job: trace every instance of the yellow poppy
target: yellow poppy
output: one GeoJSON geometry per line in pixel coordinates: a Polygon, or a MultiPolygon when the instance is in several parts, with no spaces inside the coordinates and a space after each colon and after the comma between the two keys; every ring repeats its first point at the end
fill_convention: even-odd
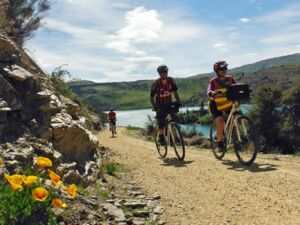
{"type": "Polygon", "coordinates": [[[52,202],[53,205],[59,208],[66,208],[67,205],[60,200],[61,199],[55,198],[57,199],[53,199],[52,202]]]}
{"type": "Polygon", "coordinates": [[[23,182],[26,186],[30,186],[32,184],[37,182],[38,181],[38,177],[36,176],[22,176],[22,180],[23,182]]]}
{"type": "Polygon", "coordinates": [[[60,176],[51,170],[48,170],[48,173],[53,185],[58,185],[62,184],[62,181],[60,180],[60,176]]]}
{"type": "Polygon", "coordinates": [[[37,160],[37,164],[39,167],[43,169],[43,168],[47,167],[51,167],[52,165],[52,161],[50,159],[43,157],[38,157],[37,160]]]}
{"type": "Polygon", "coordinates": [[[0,166],[4,164],[3,161],[3,160],[0,156],[0,166]]]}
{"type": "Polygon", "coordinates": [[[44,188],[42,187],[38,187],[33,190],[32,191],[32,196],[36,201],[40,201],[42,202],[46,200],[48,196],[48,191],[44,188]]]}
{"type": "Polygon", "coordinates": [[[77,186],[75,184],[71,184],[67,189],[68,194],[73,197],[76,197],[77,195],[77,186]]]}
{"type": "Polygon", "coordinates": [[[14,191],[15,190],[22,190],[23,186],[22,188],[22,175],[16,174],[15,174],[11,176],[7,174],[5,174],[5,177],[7,180],[11,185],[14,191]]]}

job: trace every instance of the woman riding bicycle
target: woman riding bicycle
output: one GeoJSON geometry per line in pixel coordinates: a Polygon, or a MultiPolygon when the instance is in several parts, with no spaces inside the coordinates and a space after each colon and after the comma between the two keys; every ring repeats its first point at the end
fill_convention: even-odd
{"type": "Polygon", "coordinates": [[[157,69],[157,71],[160,77],[152,84],[150,95],[151,104],[152,104],[154,111],[156,111],[156,117],[158,122],[159,128],[159,141],[162,146],[165,146],[164,128],[166,124],[166,116],[168,115],[169,111],[168,111],[172,102],[172,94],[175,94],[174,95],[179,107],[181,105],[179,96],[177,92],[177,86],[175,83],[174,79],[170,77],[168,77],[168,67],[165,65],[160,65],[157,69]]]}
{"type": "Polygon", "coordinates": [[[228,87],[232,84],[236,83],[232,76],[227,75],[227,68],[228,64],[224,61],[218,61],[212,66],[217,76],[212,78],[209,82],[207,90],[207,94],[209,98],[208,107],[210,113],[214,118],[216,122],[217,130],[217,134],[218,148],[222,150],[226,150],[226,141],[224,140],[224,136],[223,132],[224,130],[225,124],[223,116],[223,113],[229,113],[232,106],[232,102],[228,100],[225,96],[228,87]]]}

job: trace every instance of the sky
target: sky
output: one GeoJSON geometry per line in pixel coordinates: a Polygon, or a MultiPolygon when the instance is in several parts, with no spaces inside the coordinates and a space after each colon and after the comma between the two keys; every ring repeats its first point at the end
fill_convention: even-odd
{"type": "Polygon", "coordinates": [[[26,49],[30,54],[46,72],[50,73],[56,68],[62,65],[76,78],[98,82],[112,82],[154,79],[158,77],[156,69],[160,64],[166,64],[169,68],[169,76],[176,77],[186,77],[202,73],[212,72],[212,64],[218,60],[226,60],[231,68],[255,62],[264,59],[286,55],[300,52],[300,1],[283,0],[162,0],[51,0],[52,7],[43,20],[43,27],[38,30],[33,38],[27,42],[26,49]]]}

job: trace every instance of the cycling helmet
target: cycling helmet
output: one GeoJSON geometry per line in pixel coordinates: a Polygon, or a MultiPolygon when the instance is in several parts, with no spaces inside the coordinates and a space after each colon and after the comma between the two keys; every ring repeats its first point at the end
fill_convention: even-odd
{"type": "Polygon", "coordinates": [[[113,111],[113,108],[111,106],[110,111],[113,111]]]}
{"type": "Polygon", "coordinates": [[[228,65],[229,64],[225,62],[227,61],[217,61],[213,66],[214,71],[215,71],[217,74],[219,70],[226,70],[228,65]]]}
{"type": "Polygon", "coordinates": [[[157,72],[160,74],[164,72],[168,72],[168,67],[165,65],[164,64],[160,65],[157,69],[157,72]]]}

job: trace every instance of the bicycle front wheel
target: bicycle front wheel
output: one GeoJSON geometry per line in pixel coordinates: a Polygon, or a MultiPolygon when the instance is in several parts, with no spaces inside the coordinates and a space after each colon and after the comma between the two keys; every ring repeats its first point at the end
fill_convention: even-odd
{"type": "Polygon", "coordinates": [[[160,145],[159,138],[159,133],[158,131],[155,137],[155,142],[158,153],[160,156],[160,157],[164,158],[166,157],[168,148],[167,147],[167,142],[164,146],[160,145]]]}
{"type": "Polygon", "coordinates": [[[217,131],[216,121],[215,119],[211,122],[210,133],[210,142],[212,151],[216,159],[221,160],[224,156],[226,152],[224,149],[220,149],[218,148],[217,131]]]}
{"type": "Polygon", "coordinates": [[[176,155],[179,160],[184,160],[185,156],[185,146],[182,134],[180,130],[180,129],[179,125],[175,124],[171,124],[170,127],[171,127],[170,144],[174,149],[176,155]]]}
{"type": "Polygon", "coordinates": [[[254,138],[254,132],[251,120],[244,116],[239,116],[235,119],[233,131],[233,145],[236,155],[238,159],[243,165],[247,165],[247,166],[253,163],[256,158],[257,154],[257,149],[254,138]]]}

